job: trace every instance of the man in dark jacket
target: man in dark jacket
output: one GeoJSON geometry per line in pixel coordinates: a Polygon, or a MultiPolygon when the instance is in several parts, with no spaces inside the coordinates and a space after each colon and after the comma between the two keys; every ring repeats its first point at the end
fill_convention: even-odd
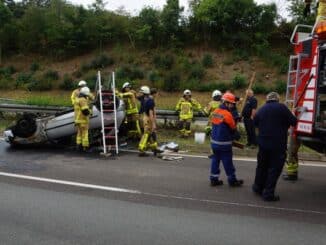
{"type": "Polygon", "coordinates": [[[279,201],[279,196],[275,196],[275,188],[279,177],[282,171],[286,158],[288,130],[290,126],[295,126],[297,122],[296,118],[284,104],[279,103],[279,96],[276,92],[272,92],[267,95],[266,104],[258,111],[254,118],[254,123],[259,131],[258,139],[259,151],[257,157],[257,164],[255,181],[253,185],[253,191],[262,196],[265,201],[279,201]]]}
{"type": "Polygon", "coordinates": [[[257,145],[256,138],[255,130],[254,126],[253,119],[255,115],[257,107],[257,100],[254,96],[253,90],[249,89],[246,91],[247,95],[247,100],[245,101],[245,105],[242,112],[243,120],[245,127],[245,128],[247,135],[247,146],[255,146],[257,145]]]}

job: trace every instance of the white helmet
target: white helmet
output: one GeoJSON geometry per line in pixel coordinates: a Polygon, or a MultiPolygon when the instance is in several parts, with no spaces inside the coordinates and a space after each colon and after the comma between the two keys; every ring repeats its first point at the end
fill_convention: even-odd
{"type": "Polygon", "coordinates": [[[131,84],[129,82],[125,82],[122,87],[122,89],[124,89],[128,87],[131,87],[131,84]]]}
{"type": "Polygon", "coordinates": [[[190,96],[191,95],[191,91],[189,89],[185,89],[187,90],[184,90],[183,95],[186,95],[184,96],[189,95],[190,96]]]}
{"type": "Polygon", "coordinates": [[[150,88],[147,86],[142,86],[139,91],[140,92],[144,94],[149,95],[150,93],[150,88]]]}
{"type": "Polygon", "coordinates": [[[87,85],[86,81],[82,80],[80,81],[79,81],[78,85],[79,87],[86,86],[87,85]]]}
{"type": "Polygon", "coordinates": [[[87,87],[82,87],[80,90],[80,94],[87,96],[90,94],[90,89],[87,87]]]}
{"type": "Polygon", "coordinates": [[[221,91],[218,90],[214,90],[212,94],[212,98],[214,98],[216,96],[221,96],[222,95],[221,91]]]}

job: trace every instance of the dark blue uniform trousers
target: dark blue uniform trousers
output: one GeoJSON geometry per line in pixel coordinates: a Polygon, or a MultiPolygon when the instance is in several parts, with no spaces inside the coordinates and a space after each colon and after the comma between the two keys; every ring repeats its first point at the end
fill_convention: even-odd
{"type": "Polygon", "coordinates": [[[220,170],[219,164],[220,166],[220,161],[222,161],[226,174],[228,178],[228,183],[233,182],[236,180],[235,169],[233,164],[232,155],[232,150],[231,146],[229,150],[221,150],[217,148],[213,147],[212,149],[213,151],[213,155],[211,158],[211,167],[210,180],[219,180],[220,170]]]}
{"type": "Polygon", "coordinates": [[[254,191],[260,194],[262,194],[263,198],[274,197],[276,185],[279,177],[282,172],[285,163],[286,157],[286,150],[264,149],[260,147],[257,157],[257,164],[255,180],[253,187],[254,191]]]}
{"type": "Polygon", "coordinates": [[[250,118],[245,118],[243,119],[245,128],[247,135],[247,141],[248,145],[256,145],[257,143],[255,129],[253,120],[250,118]]]}

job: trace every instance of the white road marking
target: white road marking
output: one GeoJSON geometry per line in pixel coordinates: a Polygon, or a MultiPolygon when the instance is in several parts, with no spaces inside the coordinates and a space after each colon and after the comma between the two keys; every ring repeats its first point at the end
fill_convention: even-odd
{"type": "Polygon", "coordinates": [[[214,200],[206,199],[202,199],[190,197],[171,195],[143,192],[136,190],[128,189],[113,187],[99,185],[89,184],[77,182],[55,179],[46,178],[24,175],[8,173],[4,172],[0,172],[0,176],[2,176],[21,179],[42,182],[64,185],[69,186],[79,187],[100,190],[112,192],[116,192],[133,194],[138,195],[143,195],[161,198],[182,200],[185,201],[190,201],[197,202],[214,204],[219,205],[231,206],[253,208],[266,209],[270,210],[288,212],[309,214],[326,215],[326,212],[321,211],[300,209],[292,208],[288,208],[269,206],[258,205],[256,204],[244,203],[230,202],[214,200]]]}
{"type": "Polygon", "coordinates": [[[120,188],[106,186],[89,184],[77,182],[68,181],[56,179],[45,178],[41,177],[37,177],[25,175],[15,174],[3,172],[0,172],[0,176],[10,177],[15,178],[28,180],[32,180],[34,181],[51,183],[64,185],[78,187],[93,189],[108,191],[115,192],[119,192],[137,194],[142,193],[136,190],[135,190],[120,188]]]}

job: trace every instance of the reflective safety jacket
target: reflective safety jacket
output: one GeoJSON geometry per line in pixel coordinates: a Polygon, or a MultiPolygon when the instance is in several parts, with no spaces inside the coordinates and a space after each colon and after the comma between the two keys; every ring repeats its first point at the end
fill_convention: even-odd
{"type": "Polygon", "coordinates": [[[133,114],[137,114],[138,112],[137,102],[136,97],[136,92],[132,90],[128,92],[120,93],[119,96],[124,100],[126,107],[126,114],[128,115],[133,114]]]}
{"type": "Polygon", "coordinates": [[[231,150],[232,148],[232,142],[234,137],[234,133],[236,129],[236,124],[231,113],[227,108],[225,105],[221,105],[219,108],[215,109],[211,116],[212,129],[211,136],[211,141],[212,147],[218,148],[222,150],[231,150]]]}
{"type": "Polygon", "coordinates": [[[88,102],[88,99],[84,97],[78,97],[75,104],[75,123],[82,124],[88,124],[89,122],[90,113],[91,113],[88,102]],[[88,110],[89,114],[87,115],[86,116],[83,112],[83,110],[88,110]]]}
{"type": "Polygon", "coordinates": [[[185,120],[192,119],[193,117],[193,111],[197,111],[201,110],[201,106],[199,102],[198,102],[194,99],[187,100],[183,98],[181,98],[178,102],[176,106],[176,111],[179,111],[179,116],[180,120],[185,120]]]}
{"type": "Polygon", "coordinates": [[[71,102],[74,107],[74,105],[75,103],[78,98],[80,90],[80,88],[78,88],[74,90],[71,95],[71,102]]]}
{"type": "Polygon", "coordinates": [[[204,109],[204,113],[205,111],[206,115],[210,117],[213,111],[219,107],[220,105],[220,101],[218,101],[212,100],[212,102],[211,100],[205,108],[204,109]]]}

